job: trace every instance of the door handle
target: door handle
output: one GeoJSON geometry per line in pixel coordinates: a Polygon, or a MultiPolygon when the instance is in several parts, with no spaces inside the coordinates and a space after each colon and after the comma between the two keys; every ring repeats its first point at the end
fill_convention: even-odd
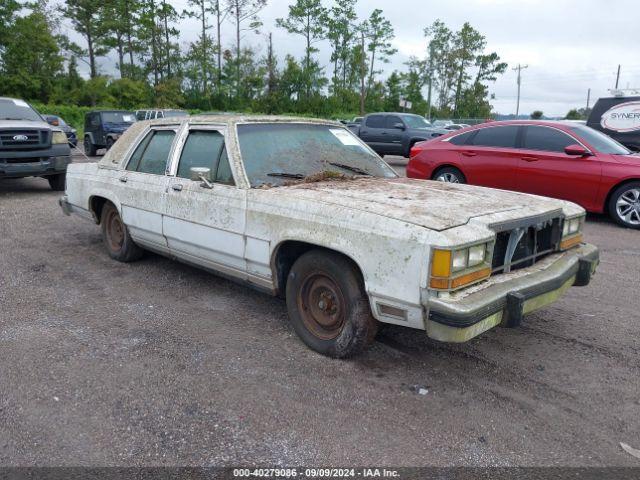
{"type": "Polygon", "coordinates": [[[462,155],[469,157],[472,157],[477,155],[477,153],[476,152],[468,151],[464,151],[463,150],[462,155]]]}
{"type": "Polygon", "coordinates": [[[180,184],[175,183],[177,184],[172,184],[172,189],[175,191],[182,191],[184,185],[180,184]]]}
{"type": "Polygon", "coordinates": [[[119,178],[119,181],[125,183],[127,182],[127,177],[125,176],[123,176],[119,178]]]}
{"type": "Polygon", "coordinates": [[[528,162],[533,162],[538,161],[538,159],[537,157],[529,156],[522,156],[521,159],[528,162]]]}

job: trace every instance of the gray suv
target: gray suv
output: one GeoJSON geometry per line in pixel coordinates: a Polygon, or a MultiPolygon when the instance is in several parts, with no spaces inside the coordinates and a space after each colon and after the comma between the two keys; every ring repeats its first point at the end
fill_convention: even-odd
{"type": "Polygon", "coordinates": [[[0,178],[43,177],[47,179],[52,189],[58,191],[64,190],[67,165],[71,162],[71,153],[66,134],[61,129],[51,126],[41,117],[39,113],[23,100],[0,97],[0,178]]]}

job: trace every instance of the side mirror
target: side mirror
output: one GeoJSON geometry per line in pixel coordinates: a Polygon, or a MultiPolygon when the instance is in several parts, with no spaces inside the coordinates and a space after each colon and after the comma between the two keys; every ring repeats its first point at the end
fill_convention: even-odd
{"type": "Polygon", "coordinates": [[[194,181],[202,181],[201,187],[205,188],[213,188],[211,174],[211,169],[204,167],[190,167],[190,179],[194,181]]]}
{"type": "Polygon", "coordinates": [[[394,128],[402,130],[405,130],[405,127],[403,123],[398,122],[394,124],[393,127],[394,128]]]}
{"type": "Polygon", "coordinates": [[[591,155],[591,152],[581,145],[577,144],[573,144],[566,147],[565,148],[565,152],[567,155],[574,156],[578,156],[583,157],[591,155]]]}

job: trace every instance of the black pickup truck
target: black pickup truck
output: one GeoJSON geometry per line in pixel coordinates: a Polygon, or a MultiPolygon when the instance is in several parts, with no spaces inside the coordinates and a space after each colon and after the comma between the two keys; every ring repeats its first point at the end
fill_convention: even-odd
{"type": "Polygon", "coordinates": [[[48,124],[39,113],[23,100],[0,97],[0,178],[43,177],[47,179],[52,189],[59,191],[64,190],[67,165],[71,162],[70,148],[66,134],[58,127],[54,127],[48,124]]]}
{"type": "Polygon", "coordinates": [[[348,127],[375,151],[380,155],[400,155],[408,158],[411,148],[415,143],[431,139],[449,133],[446,129],[433,127],[426,119],[418,115],[405,113],[372,113],[365,116],[360,124],[349,124],[348,127]]]}

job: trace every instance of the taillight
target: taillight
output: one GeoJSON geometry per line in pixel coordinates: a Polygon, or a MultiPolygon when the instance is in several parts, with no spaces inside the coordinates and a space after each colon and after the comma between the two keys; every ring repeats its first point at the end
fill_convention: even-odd
{"type": "Polygon", "coordinates": [[[412,158],[422,151],[422,150],[423,149],[416,145],[415,145],[411,147],[410,152],[410,158],[412,158]]]}

